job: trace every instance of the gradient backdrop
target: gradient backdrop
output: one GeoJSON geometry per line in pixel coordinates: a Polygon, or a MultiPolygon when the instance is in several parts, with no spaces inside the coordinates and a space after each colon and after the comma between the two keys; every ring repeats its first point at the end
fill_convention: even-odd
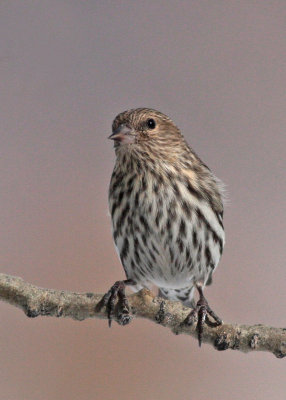
{"type": "MultiPolygon", "coordinates": [[[[214,283],[207,291],[207,297],[218,314],[228,321],[286,326],[285,257],[286,201],[286,137],[285,132],[286,76],[286,1],[236,1],[232,0],[150,1],[0,0],[0,109],[1,145],[0,168],[1,270],[41,286],[67,290],[105,292],[114,281],[125,277],[113,247],[107,206],[107,191],[114,160],[113,144],[107,140],[114,115],[128,108],[146,106],[156,108],[172,117],[198,154],[227,185],[229,201],[225,214],[227,242],[223,258],[214,276],[214,283]]],[[[67,319],[45,318],[27,319],[22,311],[0,302],[0,344],[1,348],[0,391],[2,400],[79,400],[102,399],[175,400],[191,398],[198,400],[284,399],[286,390],[286,361],[265,353],[218,352],[206,344],[200,350],[196,341],[186,336],[176,337],[166,329],[143,320],[136,320],[125,329],[115,324],[109,330],[106,321],[88,320],[80,323],[67,319]]]]}

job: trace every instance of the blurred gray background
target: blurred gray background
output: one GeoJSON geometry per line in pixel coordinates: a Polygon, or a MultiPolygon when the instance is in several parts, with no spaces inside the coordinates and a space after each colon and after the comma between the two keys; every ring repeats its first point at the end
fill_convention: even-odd
{"type": "MultiPolygon", "coordinates": [[[[285,68],[286,64],[286,1],[218,1],[208,0],[186,1],[149,1],[1,0],[0,5],[0,119],[1,144],[0,167],[1,270],[41,286],[68,290],[105,292],[114,281],[125,277],[113,246],[107,206],[107,190],[114,161],[112,143],[107,140],[114,115],[128,108],[143,106],[153,107],[169,115],[181,129],[191,146],[226,184],[229,199],[225,214],[227,242],[222,260],[206,293],[213,308],[226,322],[261,323],[286,327],[285,256],[286,202],[285,68]]],[[[51,318],[27,319],[22,311],[0,302],[0,335],[1,357],[0,382],[1,400],[59,400],[120,399],[156,400],[193,398],[197,400],[284,399],[286,388],[286,362],[266,353],[244,354],[232,351],[218,352],[206,344],[200,350],[196,341],[186,336],[175,336],[165,329],[143,320],[134,320],[130,326],[123,328],[114,323],[110,330],[104,320],[75,321],[51,318]]]]}

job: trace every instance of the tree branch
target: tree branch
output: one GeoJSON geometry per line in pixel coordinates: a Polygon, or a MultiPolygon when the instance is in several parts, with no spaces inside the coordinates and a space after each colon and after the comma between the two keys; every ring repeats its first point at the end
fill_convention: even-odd
{"type": "MultiPolygon", "coordinates": [[[[89,318],[108,318],[104,309],[96,312],[96,306],[102,298],[102,294],[84,293],[76,293],[58,290],[40,288],[24,281],[20,278],[0,273],[0,299],[22,309],[28,317],[46,316],[69,317],[79,321],[89,318]]],[[[225,324],[215,327],[204,326],[203,342],[211,344],[218,350],[234,349],[244,352],[253,351],[267,351],[272,353],[278,358],[286,357],[286,328],[278,328],[261,325],[254,325],[225,324]]],[[[144,289],[139,292],[128,296],[131,313],[133,317],[146,318],[170,329],[176,334],[186,334],[197,337],[196,326],[187,326],[181,325],[190,311],[179,302],[174,302],[155,297],[148,289],[144,289]]],[[[113,318],[119,322],[118,309],[116,308],[113,318]]]]}

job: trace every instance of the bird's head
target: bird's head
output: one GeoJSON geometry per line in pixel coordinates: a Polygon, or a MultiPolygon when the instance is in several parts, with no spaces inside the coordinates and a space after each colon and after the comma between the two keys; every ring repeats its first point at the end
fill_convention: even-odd
{"type": "Polygon", "coordinates": [[[170,118],[158,111],[147,108],[138,108],[125,111],[116,116],[112,125],[112,134],[108,137],[113,140],[116,149],[130,148],[137,148],[138,150],[142,147],[150,146],[173,147],[182,142],[182,136],[179,130],[170,118]]]}

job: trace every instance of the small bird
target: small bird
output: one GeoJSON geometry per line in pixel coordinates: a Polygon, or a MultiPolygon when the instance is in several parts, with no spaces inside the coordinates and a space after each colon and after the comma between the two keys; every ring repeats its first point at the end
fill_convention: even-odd
{"type": "Polygon", "coordinates": [[[130,285],[136,290],[155,285],[159,288],[159,294],[166,299],[181,301],[184,305],[194,307],[184,322],[191,326],[197,317],[198,341],[201,346],[204,324],[217,325],[223,323],[209,306],[203,294],[204,287],[211,283],[213,273],[221,257],[225,241],[223,222],[223,186],[187,143],[178,128],[169,117],[158,111],[147,108],[138,108],[122,112],[114,118],[110,139],[114,141],[116,160],[109,188],[109,207],[111,215],[114,241],[127,278],[125,281],[117,281],[103,298],[101,304],[106,306],[110,325],[116,299],[121,304],[122,314],[122,325],[129,322],[129,308],[124,286],[130,285]],[[194,303],[194,291],[196,287],[199,294],[199,301],[194,303]],[[210,321],[209,314],[215,322],[210,321]]]}

